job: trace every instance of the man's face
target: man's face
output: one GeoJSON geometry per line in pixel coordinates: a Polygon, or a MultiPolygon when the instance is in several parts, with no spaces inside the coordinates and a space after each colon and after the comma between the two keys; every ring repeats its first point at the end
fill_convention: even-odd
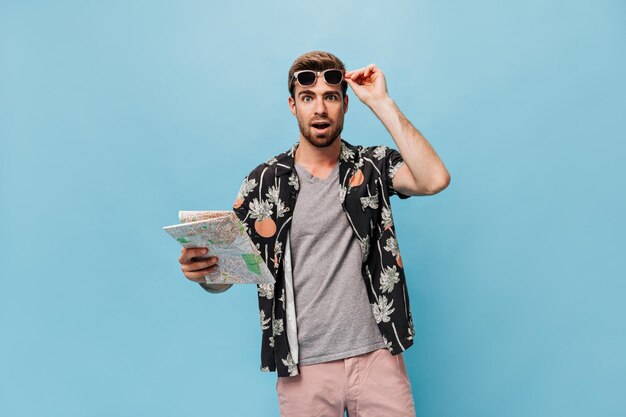
{"type": "Polygon", "coordinates": [[[294,98],[289,97],[289,103],[292,114],[297,118],[301,135],[316,147],[328,147],[340,136],[343,128],[344,116],[348,108],[348,99],[347,94],[342,100],[341,85],[328,85],[322,77],[318,77],[316,83],[310,86],[302,87],[295,81],[294,98]]]}

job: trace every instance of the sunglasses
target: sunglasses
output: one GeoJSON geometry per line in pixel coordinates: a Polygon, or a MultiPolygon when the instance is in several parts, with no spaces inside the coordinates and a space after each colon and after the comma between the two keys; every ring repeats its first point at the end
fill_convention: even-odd
{"type": "Polygon", "coordinates": [[[343,79],[343,71],[338,69],[329,69],[322,71],[304,70],[298,71],[294,73],[294,78],[302,87],[313,85],[321,74],[327,84],[332,85],[336,85],[341,83],[343,79]]]}

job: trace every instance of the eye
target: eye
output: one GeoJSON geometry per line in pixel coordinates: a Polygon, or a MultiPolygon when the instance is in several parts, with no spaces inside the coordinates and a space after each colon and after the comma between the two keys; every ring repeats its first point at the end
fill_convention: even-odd
{"type": "Polygon", "coordinates": [[[311,96],[304,96],[302,100],[305,102],[309,101],[306,99],[312,99],[311,96]]]}
{"type": "Polygon", "coordinates": [[[332,99],[331,101],[335,101],[339,98],[335,95],[330,95],[326,97],[332,99]]]}

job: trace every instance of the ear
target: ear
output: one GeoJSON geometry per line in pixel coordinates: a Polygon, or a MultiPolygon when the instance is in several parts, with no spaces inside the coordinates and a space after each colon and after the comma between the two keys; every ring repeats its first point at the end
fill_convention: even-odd
{"type": "Polygon", "coordinates": [[[349,100],[348,99],[348,95],[346,94],[344,98],[344,114],[347,113],[348,109],[348,104],[349,100]]]}
{"type": "Polygon", "coordinates": [[[289,106],[292,114],[297,117],[297,110],[295,100],[290,96],[289,95],[288,102],[289,106]]]}

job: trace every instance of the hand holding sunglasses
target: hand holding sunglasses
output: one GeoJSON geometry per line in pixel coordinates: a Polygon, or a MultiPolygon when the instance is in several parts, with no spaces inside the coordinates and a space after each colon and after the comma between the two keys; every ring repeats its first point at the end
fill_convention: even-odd
{"type": "Polygon", "coordinates": [[[351,71],[345,73],[344,78],[357,96],[363,103],[371,107],[371,104],[377,101],[386,99],[388,95],[385,78],[381,70],[375,65],[375,64],[371,64],[366,67],[351,71]]]}

